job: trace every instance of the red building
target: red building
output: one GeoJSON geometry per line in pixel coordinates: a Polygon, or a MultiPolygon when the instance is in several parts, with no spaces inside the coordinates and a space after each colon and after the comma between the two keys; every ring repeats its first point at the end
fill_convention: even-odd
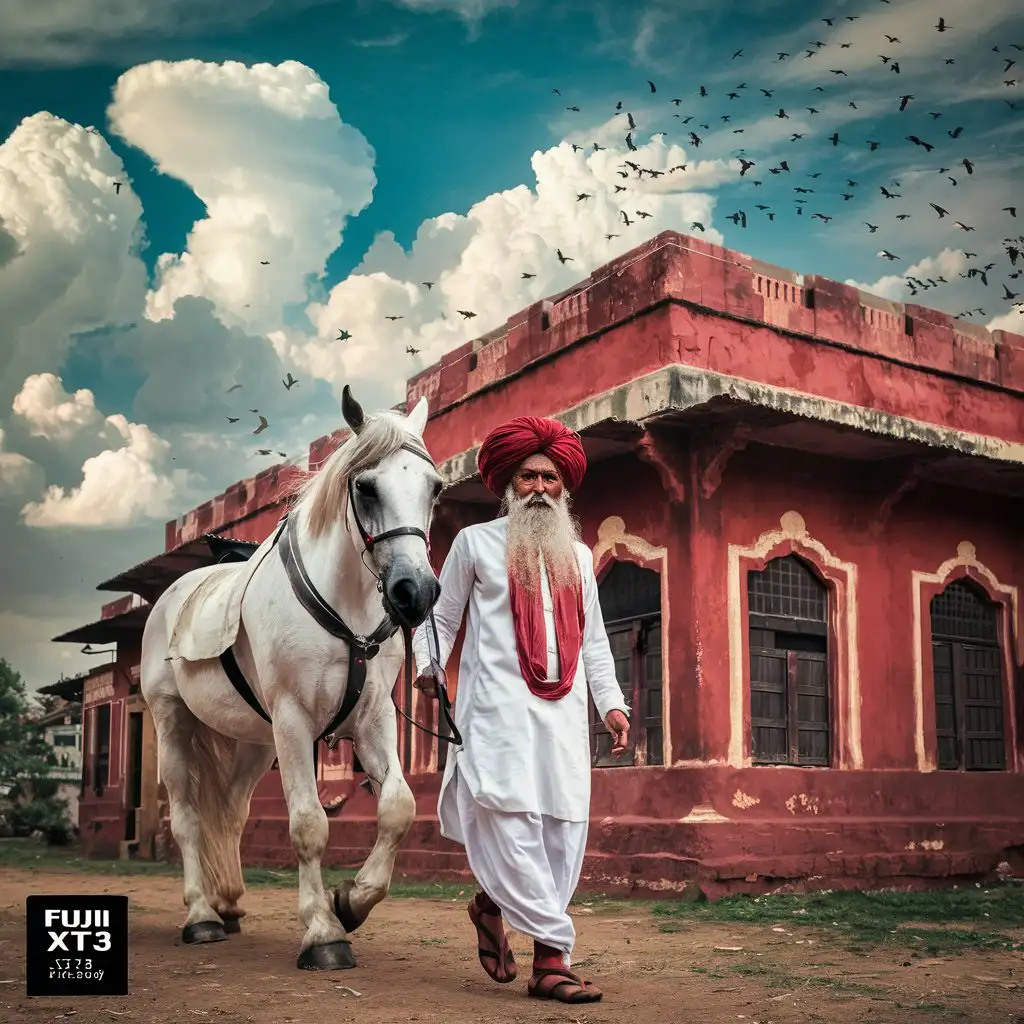
{"type": "MultiPolygon", "coordinates": [[[[595,558],[608,632],[634,712],[633,751],[613,761],[600,726],[594,726],[593,819],[584,882],[598,887],[677,892],[695,881],[711,894],[782,883],[871,885],[1024,871],[1024,762],[1020,591],[1024,575],[1024,338],[968,324],[924,307],[891,302],[817,276],[803,276],[670,231],[592,273],[580,285],[513,315],[504,327],[460,347],[407,383],[408,403],[428,395],[431,413],[425,439],[448,482],[430,539],[438,569],[457,529],[494,515],[497,504],[475,475],[476,449],[491,426],[516,414],[556,415],[584,436],[591,469],[573,504],[595,558]]],[[[202,533],[263,540],[282,513],[281,493],[298,469],[280,466],[234,487],[167,526],[165,553],[100,585],[152,601],[180,572],[211,560],[202,533]]],[[[403,725],[400,740],[420,814],[398,859],[400,873],[440,877],[467,870],[461,849],[439,838],[434,811],[446,746],[403,725]]],[[[373,842],[376,804],[352,776],[350,751],[339,748],[322,764],[323,796],[350,796],[333,820],[328,864],[358,865],[373,842]]],[[[66,639],[117,638],[120,653],[111,686],[125,710],[109,712],[111,751],[122,745],[144,608],[115,605],[101,622],[66,639]]],[[[258,787],[243,844],[248,864],[294,862],[278,777],[272,771],[258,787]]],[[[88,789],[80,807],[84,835],[93,812],[101,822],[94,835],[114,842],[113,815],[88,789]]],[[[87,717],[86,774],[102,749],[106,718],[95,710],[87,717]]],[[[139,782],[120,807],[160,834],[139,782]]],[[[399,691],[399,700],[435,729],[433,702],[399,691]]],[[[341,433],[313,442],[308,463],[313,470],[343,440],[341,433]]],[[[137,730],[143,766],[153,739],[144,713],[137,730]]]]}

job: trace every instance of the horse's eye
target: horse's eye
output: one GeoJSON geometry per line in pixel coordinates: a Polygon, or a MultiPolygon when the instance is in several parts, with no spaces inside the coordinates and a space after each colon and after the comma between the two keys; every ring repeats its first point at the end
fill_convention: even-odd
{"type": "Polygon", "coordinates": [[[376,498],[377,494],[375,485],[370,481],[363,478],[356,479],[355,487],[358,493],[363,497],[369,499],[376,498]]]}

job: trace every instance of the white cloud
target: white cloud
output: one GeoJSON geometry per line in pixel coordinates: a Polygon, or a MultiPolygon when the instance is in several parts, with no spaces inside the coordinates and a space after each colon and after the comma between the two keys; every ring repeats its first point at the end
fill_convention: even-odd
{"type": "Polygon", "coordinates": [[[12,405],[13,411],[28,423],[31,435],[58,442],[70,440],[85,430],[98,427],[105,419],[96,407],[93,393],[87,389],[80,389],[72,395],[64,390],[61,379],[51,372],[28,377],[12,405]]]}
{"type": "Polygon", "coordinates": [[[43,470],[33,461],[18,453],[4,451],[4,431],[0,428],[0,504],[9,504],[20,499],[24,499],[30,492],[41,490],[44,478],[43,470]]]}
{"type": "Polygon", "coordinates": [[[912,265],[903,274],[885,275],[868,285],[851,279],[844,282],[871,294],[895,301],[914,302],[923,305],[932,305],[923,296],[932,296],[931,288],[924,292],[919,289],[917,296],[912,296],[906,279],[912,277],[924,282],[942,276],[950,283],[956,284],[958,275],[967,269],[968,261],[963,251],[958,249],[945,248],[935,256],[927,257],[912,265]]]}
{"type": "Polygon", "coordinates": [[[152,157],[159,170],[186,183],[205,204],[207,216],[192,226],[186,253],[159,257],[156,286],[147,298],[146,314],[151,320],[172,317],[175,300],[185,296],[209,297],[223,321],[266,330],[278,325],[285,305],[306,300],[306,277],[322,274],[327,258],[340,244],[345,220],[369,204],[375,182],[372,150],[362,134],[342,121],[325,84],[312,70],[294,61],[248,66],[233,61],[220,64],[191,60],[174,63],[159,61],[132,68],[119,77],[108,113],[114,132],[152,157]]]}
{"type": "Polygon", "coordinates": [[[121,162],[102,137],[44,112],[25,118],[0,147],[0,221],[21,254],[0,265],[0,321],[4,331],[0,346],[0,408],[7,407],[28,375],[48,371],[61,363],[73,334],[127,321],[138,312],[138,296],[145,290],[145,269],[137,254],[142,207],[127,182],[121,162]],[[113,183],[125,183],[118,194],[113,183]]]}
{"type": "Polygon", "coordinates": [[[82,467],[82,484],[72,490],[51,484],[42,501],[27,504],[22,511],[27,526],[43,528],[68,527],[124,527],[140,517],[165,519],[174,514],[177,491],[186,481],[187,474],[182,470],[164,471],[171,444],[156,435],[146,425],[130,423],[120,414],[107,419],[121,432],[125,447],[105,451],[85,461],[82,467]]]}
{"type": "Polygon", "coordinates": [[[382,405],[400,399],[406,374],[431,363],[451,348],[502,325],[510,315],[543,297],[571,286],[602,264],[667,228],[699,235],[690,225],[699,220],[707,230],[700,236],[721,245],[722,235],[711,224],[714,196],[689,189],[696,180],[707,186],[737,176],[739,167],[713,161],[697,165],[690,174],[678,172],[655,179],[618,176],[628,158],[641,167],[663,170],[687,162],[687,151],[656,138],[632,153],[622,149],[575,153],[567,142],[532,156],[536,190],[523,185],[479,200],[464,214],[446,213],[422,223],[408,254],[387,234],[380,235],[351,276],[334,287],[325,302],[311,304],[307,313],[318,335],[311,343],[295,332],[281,331],[273,337],[279,352],[309,372],[331,381],[337,390],[353,379],[373,383],[382,405]],[[404,360],[406,345],[420,350],[415,362],[396,373],[396,360],[404,360]],[[354,336],[344,343],[334,340],[342,328],[354,336]],[[555,256],[558,248],[573,261],[562,265],[555,256]],[[473,319],[463,319],[459,309],[477,313],[473,319]],[[621,216],[624,209],[632,222],[627,228],[621,216]],[[615,185],[628,187],[626,192],[615,193],[615,185]],[[536,276],[523,280],[523,271],[536,276]],[[421,282],[434,282],[429,291],[421,282]]]}
{"type": "MultiPolygon", "coordinates": [[[[30,377],[13,402],[14,413],[26,423],[31,436],[41,437],[54,444],[63,444],[89,434],[94,443],[108,446],[82,463],[80,485],[69,489],[51,483],[41,501],[28,503],[22,511],[26,525],[37,527],[77,526],[82,527],[124,526],[140,517],[168,516],[173,510],[172,500],[189,479],[187,471],[166,469],[171,445],[145,425],[130,422],[120,413],[105,417],[97,408],[90,390],[81,388],[72,395],[65,391],[60,378],[50,373],[30,377]]],[[[28,467],[19,465],[23,480],[28,467]]]]}
{"type": "Polygon", "coordinates": [[[1015,306],[1009,311],[992,319],[986,326],[991,331],[1000,330],[1024,336],[1024,306],[1015,306]]]}

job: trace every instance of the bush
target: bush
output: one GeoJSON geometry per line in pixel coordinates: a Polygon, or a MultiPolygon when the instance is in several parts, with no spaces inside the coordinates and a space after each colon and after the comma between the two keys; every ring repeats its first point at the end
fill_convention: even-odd
{"type": "Polygon", "coordinates": [[[72,839],[72,826],[67,817],[66,801],[55,796],[43,799],[38,798],[12,807],[6,816],[16,836],[29,836],[38,831],[42,833],[48,845],[55,846],[67,845],[72,839]]]}

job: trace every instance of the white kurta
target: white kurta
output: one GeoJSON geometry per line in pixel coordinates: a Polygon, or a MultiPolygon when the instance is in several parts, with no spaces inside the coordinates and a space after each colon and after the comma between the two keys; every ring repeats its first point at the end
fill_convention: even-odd
{"type": "MultiPolygon", "coordinates": [[[[468,607],[466,635],[460,662],[454,718],[465,743],[450,748],[437,809],[443,836],[464,844],[454,784],[456,770],[477,804],[493,811],[536,814],[574,823],[589,821],[591,770],[587,688],[602,719],[613,709],[629,712],[615,674],[615,667],[600,608],[591,552],[583,543],[576,546],[583,590],[585,625],[581,654],[571,691],[559,701],[547,701],[530,692],[519,667],[507,577],[507,518],[463,528],[457,535],[440,574],[441,593],[434,610],[442,665],[447,662],[464,614],[468,607]]],[[[418,673],[429,667],[426,624],[416,631],[413,648],[418,673]]],[[[550,594],[545,594],[549,655],[556,649],[550,594]]],[[[557,657],[549,659],[549,669],[557,668],[557,657]]]]}

